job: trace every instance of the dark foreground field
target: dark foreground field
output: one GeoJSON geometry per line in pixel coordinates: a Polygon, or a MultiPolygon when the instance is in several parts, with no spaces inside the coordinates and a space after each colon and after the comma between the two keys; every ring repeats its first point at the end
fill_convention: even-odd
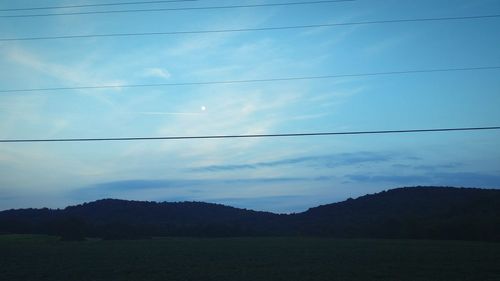
{"type": "Polygon", "coordinates": [[[206,280],[379,280],[389,281],[394,280],[437,280],[450,281],[469,280],[473,281],[490,280],[500,280],[500,243],[445,241],[379,240],[349,240],[302,238],[239,238],[209,239],[169,238],[129,241],[108,241],[60,242],[57,237],[40,236],[0,235],[0,279],[12,281],[19,280],[206,280]]]}

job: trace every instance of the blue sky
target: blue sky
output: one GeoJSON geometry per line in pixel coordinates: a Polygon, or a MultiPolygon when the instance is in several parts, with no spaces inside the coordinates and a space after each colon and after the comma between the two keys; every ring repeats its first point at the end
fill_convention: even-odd
{"type": "MultiPolygon", "coordinates": [[[[324,204],[400,186],[425,185],[443,185],[500,188],[500,131],[420,134],[286,138],[90,143],[0,143],[0,209],[27,207],[58,207],[106,197],[141,200],[170,201],[194,200],[222,203],[239,207],[280,212],[298,212],[319,204],[324,204]]],[[[280,133],[483,126],[498,126],[500,122],[500,70],[471,71],[239,84],[205,85],[15,93],[2,93],[0,97],[0,138],[43,138],[165,136],[280,133]]],[[[0,90],[8,89],[212,81],[359,73],[422,69],[489,66],[500,66],[500,18],[487,19],[363,25],[324,28],[253,32],[0,42],[0,90]]],[[[397,19],[500,14],[500,2],[493,0],[466,1],[456,0],[390,0],[374,1],[360,0],[351,2],[283,7],[22,18],[0,18],[0,38],[40,36],[249,28],[397,19]]],[[[195,2],[115,7],[109,9],[184,7],[287,2],[283,1],[232,1],[204,0],[195,2]]],[[[0,2],[1,9],[21,7],[100,3],[96,1],[8,1],[0,2]]],[[[105,10],[101,8],[79,8],[66,11],[105,10]]]]}

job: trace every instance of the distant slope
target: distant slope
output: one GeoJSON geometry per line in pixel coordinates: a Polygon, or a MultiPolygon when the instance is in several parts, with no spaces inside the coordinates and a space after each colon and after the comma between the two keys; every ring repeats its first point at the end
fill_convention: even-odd
{"type": "Polygon", "coordinates": [[[0,212],[0,232],[58,234],[65,225],[69,223],[84,228],[85,235],[112,237],[118,238],[122,237],[126,238],[150,236],[231,236],[254,235],[274,235],[287,232],[279,229],[282,215],[235,208],[218,204],[199,202],[166,202],[162,203],[111,199],[105,199],[57,210],[43,209],[31,209],[9,210],[0,212]]]}
{"type": "Polygon", "coordinates": [[[500,190],[490,189],[457,188],[447,187],[414,187],[412,188],[399,188],[338,203],[319,206],[297,215],[299,222],[300,232],[305,234],[344,237],[404,238],[447,239],[488,240],[500,240],[500,190]]]}
{"type": "Polygon", "coordinates": [[[341,237],[443,239],[486,240],[500,241],[500,190],[441,187],[413,187],[411,188],[400,188],[337,203],[319,206],[299,214],[279,215],[267,212],[260,212],[201,202],[161,203],[106,199],[65,208],[61,210],[39,209],[11,210],[0,212],[0,232],[23,233],[41,233],[62,235],[76,231],[82,235],[113,239],[155,236],[248,236],[271,235],[295,235],[341,237]]]}

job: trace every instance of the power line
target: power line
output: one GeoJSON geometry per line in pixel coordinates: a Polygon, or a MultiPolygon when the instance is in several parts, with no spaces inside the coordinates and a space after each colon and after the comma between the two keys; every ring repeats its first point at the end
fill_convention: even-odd
{"type": "Polygon", "coordinates": [[[179,86],[205,85],[224,84],[260,83],[267,82],[291,81],[302,80],[308,80],[327,79],[338,78],[361,77],[392,75],[412,74],[423,73],[434,73],[447,72],[468,71],[493,70],[500,70],[500,66],[483,66],[481,67],[446,68],[436,69],[431,69],[409,70],[397,71],[377,72],[345,74],[326,75],[320,76],[308,76],[292,77],[270,78],[258,79],[236,80],[189,82],[167,83],[145,84],[111,85],[78,86],[70,87],[35,88],[19,89],[12,89],[0,90],[0,93],[31,92],[46,91],[78,90],[106,89],[111,88],[129,88],[152,87],[179,86]]]}
{"type": "Polygon", "coordinates": [[[353,2],[357,0],[323,0],[321,1],[290,2],[280,3],[254,4],[241,5],[219,6],[193,7],[164,8],[137,9],[121,10],[95,11],[74,12],[60,13],[32,14],[10,15],[1,15],[0,18],[16,18],[37,17],[60,16],[86,15],[99,14],[125,13],[148,12],[173,11],[205,10],[232,9],[249,8],[270,7],[283,6],[304,5],[325,4],[332,3],[349,2],[353,2]]]}
{"type": "Polygon", "coordinates": [[[126,137],[104,138],[68,138],[46,139],[0,139],[0,143],[11,143],[56,142],[87,142],[110,141],[135,141],[158,140],[177,140],[200,139],[216,139],[239,138],[260,138],[283,137],[294,137],[317,136],[348,135],[388,134],[417,133],[440,132],[465,131],[494,130],[500,130],[500,126],[495,126],[491,127],[473,127],[451,128],[423,129],[391,130],[365,131],[326,132],[306,133],[294,133],[272,134],[257,134],[235,135],[209,135],[187,136],[171,136],[149,137],[126,137]]]}
{"type": "Polygon", "coordinates": [[[491,15],[481,15],[471,16],[449,17],[426,18],[406,19],[384,20],[370,21],[350,22],[338,23],[303,25],[290,26],[272,27],[252,28],[230,29],[208,30],[175,31],[159,32],[124,33],[95,34],[81,35],[46,36],[42,37],[32,37],[10,38],[0,38],[0,42],[11,41],[22,41],[43,40],[66,39],[71,39],[105,37],[120,37],[143,36],[171,35],[192,34],[220,33],[243,32],[266,31],[284,30],[303,29],[327,27],[349,26],[358,25],[384,24],[397,23],[420,22],[446,21],[461,20],[468,20],[492,18],[500,18],[500,14],[495,14],[491,15]]]}
{"type": "Polygon", "coordinates": [[[125,2],[108,3],[92,4],[71,5],[61,6],[56,6],[36,7],[18,8],[0,9],[0,12],[20,11],[39,10],[55,9],[78,8],[96,7],[111,6],[133,5],[152,4],[172,3],[179,2],[192,2],[203,1],[201,0],[159,0],[157,1],[147,1],[125,2]]]}

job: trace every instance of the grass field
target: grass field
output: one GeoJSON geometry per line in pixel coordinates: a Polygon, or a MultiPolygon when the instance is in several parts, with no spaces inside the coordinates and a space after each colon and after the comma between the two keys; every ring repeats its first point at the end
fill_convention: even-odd
{"type": "Polygon", "coordinates": [[[223,238],[219,239],[165,238],[131,241],[109,241],[61,242],[56,237],[24,235],[0,235],[0,279],[12,281],[19,280],[221,280],[327,280],[331,281],[370,280],[398,281],[413,280],[471,281],[500,280],[500,243],[465,242],[455,241],[375,240],[352,240],[301,238],[223,238]]]}

